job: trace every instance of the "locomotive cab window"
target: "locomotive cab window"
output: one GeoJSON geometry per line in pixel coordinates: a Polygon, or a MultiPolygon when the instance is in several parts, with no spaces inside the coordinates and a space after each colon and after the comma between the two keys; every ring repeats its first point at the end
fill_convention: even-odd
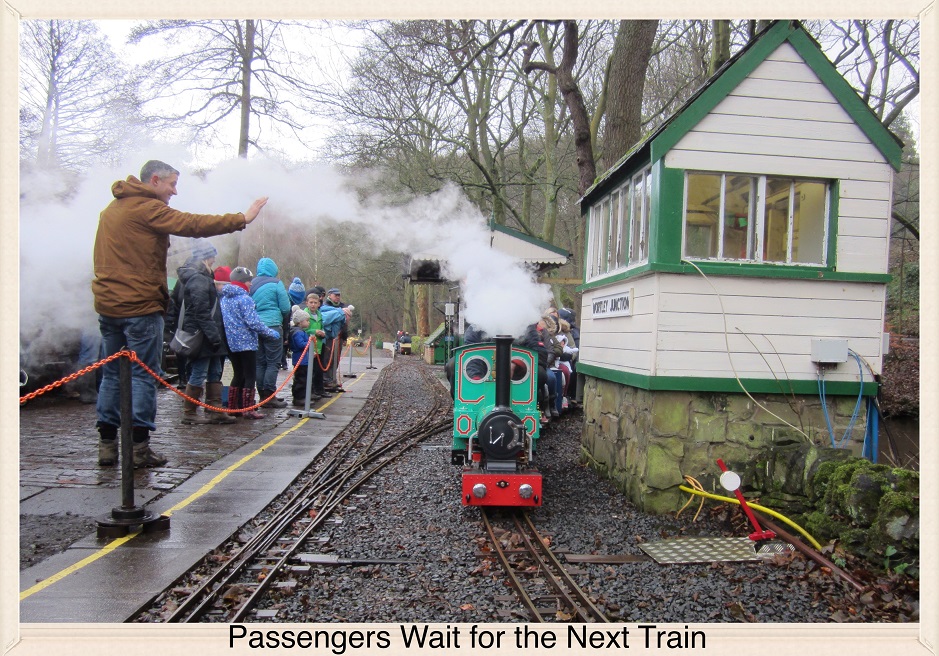
{"type": "Polygon", "coordinates": [[[683,257],[696,260],[747,261],[757,263],[827,265],[830,185],[827,181],[802,179],[775,176],[696,172],[688,172],[686,176],[684,206],[683,257]]]}
{"type": "Polygon", "coordinates": [[[528,379],[529,368],[521,358],[513,358],[511,362],[511,380],[514,382],[522,382],[528,379]]]}
{"type": "Polygon", "coordinates": [[[489,379],[490,369],[489,363],[485,358],[478,356],[472,356],[465,362],[463,374],[464,378],[472,382],[481,382],[489,379]]]}

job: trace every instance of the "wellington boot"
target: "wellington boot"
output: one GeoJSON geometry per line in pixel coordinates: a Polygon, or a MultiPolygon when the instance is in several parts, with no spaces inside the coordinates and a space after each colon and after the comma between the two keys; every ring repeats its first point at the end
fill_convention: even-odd
{"type": "Polygon", "coordinates": [[[203,392],[203,388],[187,384],[184,393],[188,398],[183,401],[183,414],[181,423],[186,424],[201,424],[210,423],[203,420],[198,413],[199,406],[193,401],[201,401],[203,392]]]}
{"type": "MultiPolygon", "coordinates": [[[[242,389],[244,388],[230,386],[228,392],[228,406],[229,410],[237,410],[242,408],[242,389]]],[[[244,416],[242,412],[236,412],[231,414],[231,416],[238,417],[244,416]]]]}
{"type": "MultiPolygon", "coordinates": [[[[222,382],[208,382],[206,385],[206,404],[214,408],[222,408],[222,382]]],[[[229,424],[236,423],[237,419],[231,414],[206,408],[205,411],[206,418],[210,423],[221,424],[229,424]]]]}
{"type": "Polygon", "coordinates": [[[247,419],[262,419],[266,416],[256,408],[252,409],[248,409],[256,404],[255,397],[255,392],[253,388],[242,388],[242,402],[243,416],[247,419]]]}

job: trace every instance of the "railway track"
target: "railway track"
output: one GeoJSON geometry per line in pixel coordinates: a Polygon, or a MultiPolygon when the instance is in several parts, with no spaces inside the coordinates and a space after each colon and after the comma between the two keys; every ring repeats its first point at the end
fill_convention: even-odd
{"type": "Polygon", "coordinates": [[[537,530],[527,511],[514,509],[508,516],[514,530],[499,529],[493,522],[493,512],[481,507],[481,519],[487,531],[495,553],[532,622],[588,622],[605,623],[610,621],[593,603],[585,592],[580,588],[537,530]]]}
{"type": "Polygon", "coordinates": [[[408,416],[404,422],[395,417],[395,366],[384,369],[365,407],[353,421],[292,485],[288,497],[268,513],[267,519],[239,546],[222,555],[212,554],[192,573],[178,581],[135,615],[131,621],[198,622],[239,622],[250,618],[258,603],[274,585],[290,585],[290,571],[330,519],[372,476],[425,439],[448,428],[452,419],[449,412],[450,398],[442,386],[426,371],[418,369],[429,406],[424,414],[408,416]]]}

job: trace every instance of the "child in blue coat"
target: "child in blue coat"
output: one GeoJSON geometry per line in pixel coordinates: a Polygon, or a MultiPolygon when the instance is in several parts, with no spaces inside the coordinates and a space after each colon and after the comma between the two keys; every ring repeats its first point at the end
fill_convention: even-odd
{"type": "MultiPolygon", "coordinates": [[[[229,390],[229,409],[250,408],[255,405],[256,361],[259,335],[279,338],[279,333],[265,325],[256,311],[254,302],[248,294],[248,284],[254,275],[244,267],[237,267],[230,273],[230,283],[219,292],[220,304],[229,350],[229,358],[232,364],[233,376],[229,390]]],[[[249,419],[261,419],[265,415],[256,409],[243,411],[242,416],[249,419]]]]}

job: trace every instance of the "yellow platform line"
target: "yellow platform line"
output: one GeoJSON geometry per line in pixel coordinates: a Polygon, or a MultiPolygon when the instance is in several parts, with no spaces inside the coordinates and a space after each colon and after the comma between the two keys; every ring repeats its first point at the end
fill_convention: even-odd
{"type": "MultiPolygon", "coordinates": [[[[189,505],[210,491],[229,475],[254,458],[309,421],[309,418],[303,418],[295,425],[244,457],[222,471],[188,497],[161,514],[165,516],[170,516],[175,512],[189,505]]],[[[56,583],[71,574],[98,560],[138,536],[143,531],[139,529],[124,536],[115,539],[94,553],[66,568],[39,582],[20,593],[20,602],[34,594],[56,583]]],[[[338,393],[317,410],[324,410],[337,400],[342,393],[338,393]]],[[[355,380],[351,382],[350,386],[360,381],[365,373],[361,373],[355,380]]]]}

